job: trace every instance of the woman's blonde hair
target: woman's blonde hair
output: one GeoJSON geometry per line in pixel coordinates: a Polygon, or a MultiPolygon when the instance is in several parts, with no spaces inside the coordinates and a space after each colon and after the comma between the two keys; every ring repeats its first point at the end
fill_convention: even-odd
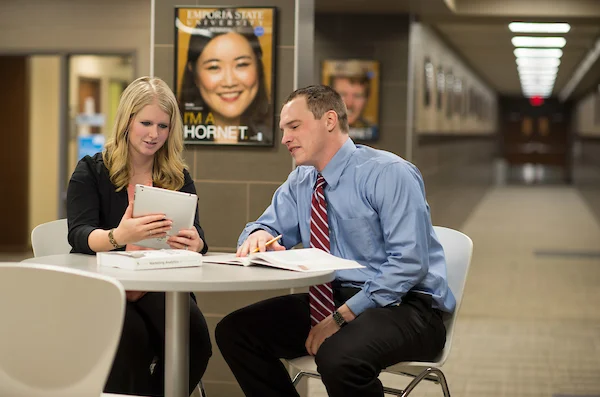
{"type": "Polygon", "coordinates": [[[152,175],[153,185],[159,187],[172,190],[179,190],[184,184],[184,176],[183,172],[185,165],[182,155],[183,149],[183,130],[180,112],[177,101],[172,91],[164,81],[158,78],[146,77],[140,77],[131,83],[123,92],[121,96],[111,136],[106,145],[103,154],[104,163],[108,170],[111,182],[117,187],[117,191],[126,188],[132,175],[129,160],[129,150],[128,133],[132,122],[138,112],[148,105],[155,103],[166,113],[170,116],[170,128],[166,142],[155,154],[152,175]]]}

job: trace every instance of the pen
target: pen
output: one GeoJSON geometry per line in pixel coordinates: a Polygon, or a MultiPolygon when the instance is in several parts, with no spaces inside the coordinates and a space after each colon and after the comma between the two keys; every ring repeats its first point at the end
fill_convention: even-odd
{"type": "MultiPolygon", "coordinates": [[[[265,243],[265,247],[268,246],[283,237],[281,236],[283,235],[277,235],[279,236],[275,237],[272,239],[265,243]]],[[[254,253],[259,252],[259,247],[257,247],[250,253],[254,253]]]]}

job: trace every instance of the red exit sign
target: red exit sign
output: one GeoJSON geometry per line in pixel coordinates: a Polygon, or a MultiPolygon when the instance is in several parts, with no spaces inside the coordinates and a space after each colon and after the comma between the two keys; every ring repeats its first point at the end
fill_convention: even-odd
{"type": "Polygon", "coordinates": [[[544,99],[540,96],[533,96],[529,98],[530,104],[535,107],[538,107],[544,104],[544,99]]]}

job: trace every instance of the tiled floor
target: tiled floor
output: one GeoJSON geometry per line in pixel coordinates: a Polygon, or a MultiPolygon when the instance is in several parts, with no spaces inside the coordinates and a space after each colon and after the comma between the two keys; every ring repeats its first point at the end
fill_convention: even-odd
{"type": "MultiPolygon", "coordinates": [[[[453,396],[462,397],[514,396],[523,397],[551,397],[555,395],[592,396],[600,394],[600,257],[535,256],[537,250],[600,252],[600,227],[576,190],[567,187],[511,186],[492,189],[461,229],[474,240],[474,255],[450,357],[444,368],[453,396]]],[[[442,396],[439,386],[425,383],[410,394],[416,396],[442,396]]],[[[317,380],[309,380],[309,397],[326,397],[323,386],[317,380]]],[[[408,383],[407,378],[383,374],[384,384],[401,388],[408,383]]]]}

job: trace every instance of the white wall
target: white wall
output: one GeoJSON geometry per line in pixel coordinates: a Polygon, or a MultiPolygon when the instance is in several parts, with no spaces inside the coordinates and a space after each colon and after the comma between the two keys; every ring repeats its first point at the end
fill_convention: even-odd
{"type": "Polygon", "coordinates": [[[55,52],[59,51],[92,53],[99,52],[131,52],[136,53],[137,75],[148,75],[150,68],[150,0],[0,0],[0,53],[20,52],[55,52]]]}
{"type": "Polygon", "coordinates": [[[600,89],[598,93],[590,93],[578,101],[575,107],[575,130],[578,135],[583,136],[591,136],[596,137],[600,136],[600,114],[597,114],[600,108],[600,89]]]}
{"type": "Polygon", "coordinates": [[[34,56],[29,58],[29,123],[30,127],[29,148],[29,231],[33,230],[36,225],[57,219],[58,215],[58,188],[57,184],[59,167],[59,103],[57,99],[59,95],[59,86],[60,60],[58,56],[34,56]]]}
{"type": "Polygon", "coordinates": [[[486,85],[438,36],[436,32],[426,25],[419,23],[415,30],[419,44],[413,57],[415,74],[414,88],[415,96],[415,132],[422,134],[432,133],[465,134],[488,134],[495,133],[497,128],[497,97],[495,91],[486,85]],[[448,87],[446,87],[442,100],[442,108],[438,111],[437,100],[437,72],[440,65],[446,74],[451,70],[453,75],[461,79],[463,91],[472,88],[479,92],[480,98],[484,98],[489,108],[489,116],[485,119],[480,119],[472,114],[462,115],[455,113],[449,118],[446,113],[448,87]],[[425,106],[424,99],[424,82],[425,76],[424,63],[427,56],[434,66],[433,88],[431,92],[430,106],[425,106]]]}

